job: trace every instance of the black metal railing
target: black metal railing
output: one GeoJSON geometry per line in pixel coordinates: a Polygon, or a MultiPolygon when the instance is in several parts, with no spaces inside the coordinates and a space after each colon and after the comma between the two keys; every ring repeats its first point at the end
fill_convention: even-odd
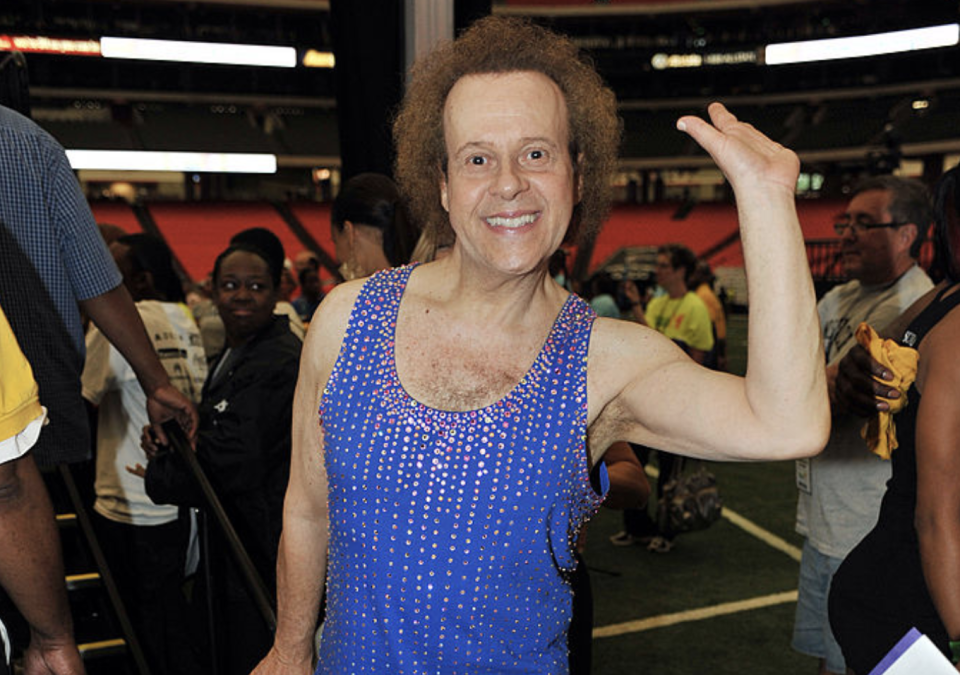
{"type": "Polygon", "coordinates": [[[150,675],[150,670],[107,562],[94,530],[92,521],[74,477],[72,465],[62,464],[58,466],[58,471],[89,551],[97,568],[102,586],[106,592],[118,623],[127,649],[140,675],[150,675]]]}
{"type": "Polygon", "coordinates": [[[174,452],[177,452],[184,461],[190,473],[200,488],[205,502],[204,511],[210,515],[220,528],[231,556],[237,564],[253,600],[271,633],[276,632],[276,618],[266,585],[261,578],[224,509],[221,502],[212,485],[202,469],[190,444],[179,424],[172,420],[163,424],[163,429],[169,440],[174,452]]]}

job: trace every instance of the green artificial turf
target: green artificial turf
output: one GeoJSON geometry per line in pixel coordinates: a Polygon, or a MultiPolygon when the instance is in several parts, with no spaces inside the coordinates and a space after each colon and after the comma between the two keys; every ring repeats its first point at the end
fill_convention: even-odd
{"type": "MultiPolygon", "coordinates": [[[[678,536],[675,549],[667,554],[653,554],[640,547],[614,547],[607,538],[623,528],[620,513],[603,509],[588,526],[584,554],[594,594],[594,628],[795,591],[797,586],[798,561],[723,519],[706,531],[678,536]]],[[[818,661],[790,649],[795,602],[790,602],[611,637],[596,637],[593,642],[593,675],[743,675],[815,675],[818,661]]],[[[793,461],[752,464],[709,463],[716,476],[726,507],[799,550],[803,539],[794,532],[796,496],[793,461]]],[[[730,371],[742,375],[746,368],[746,314],[728,316],[728,357],[730,371]]]]}

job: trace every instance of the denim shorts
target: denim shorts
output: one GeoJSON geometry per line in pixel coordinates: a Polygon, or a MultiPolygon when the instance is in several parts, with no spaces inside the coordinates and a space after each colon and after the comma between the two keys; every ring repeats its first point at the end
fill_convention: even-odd
{"type": "Polygon", "coordinates": [[[828,601],[831,579],[843,560],[822,554],[805,541],[801,558],[797,605],[792,643],[792,647],[799,652],[825,660],[828,672],[846,674],[846,667],[840,647],[834,637],[830,626],[828,612],[828,601]]]}

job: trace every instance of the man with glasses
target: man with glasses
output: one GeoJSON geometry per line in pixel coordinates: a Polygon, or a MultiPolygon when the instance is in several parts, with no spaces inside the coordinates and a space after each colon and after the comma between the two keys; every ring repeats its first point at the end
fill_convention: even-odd
{"type": "Polygon", "coordinates": [[[797,461],[797,484],[799,491],[796,530],[806,538],[802,555],[793,648],[820,659],[820,674],[845,674],[846,666],[830,628],[827,611],[827,598],[833,574],[849,552],[875,524],[884,487],[890,475],[890,464],[869,453],[859,433],[864,419],[845,411],[833,396],[838,362],[855,343],[854,332],[862,320],[880,330],[933,286],[931,280],[917,264],[920,247],[933,217],[928,190],[918,181],[891,176],[870,177],[856,188],[846,211],[838,216],[834,227],[840,239],[842,267],[850,281],[831,289],[818,303],[823,338],[833,423],[829,444],[819,456],[797,461]]]}

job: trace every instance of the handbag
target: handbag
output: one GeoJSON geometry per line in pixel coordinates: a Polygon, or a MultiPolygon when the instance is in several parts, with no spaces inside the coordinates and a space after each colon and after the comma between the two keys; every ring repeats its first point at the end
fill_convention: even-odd
{"type": "Polygon", "coordinates": [[[674,463],[670,478],[664,485],[657,509],[657,522],[660,532],[665,533],[677,534],[705,529],[721,517],[723,502],[717,486],[716,476],[708,471],[702,461],[685,459],[674,463]],[[684,470],[689,462],[690,466],[689,470],[684,470]]]}

